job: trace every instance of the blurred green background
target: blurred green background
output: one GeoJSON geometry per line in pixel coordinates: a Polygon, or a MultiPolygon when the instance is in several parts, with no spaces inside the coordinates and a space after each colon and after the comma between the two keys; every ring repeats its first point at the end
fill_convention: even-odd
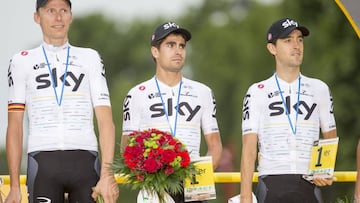
{"type": "MultiPolygon", "coordinates": [[[[212,88],[217,100],[217,116],[224,146],[223,165],[217,170],[223,172],[239,172],[240,168],[241,146],[241,133],[242,101],[246,91],[251,84],[269,77],[274,71],[274,59],[266,50],[266,32],[272,22],[283,17],[289,17],[293,18],[310,29],[310,36],[305,38],[305,47],[304,60],[301,71],[304,75],[321,79],[329,85],[334,98],[334,107],[340,141],[336,166],[336,171],[356,171],[356,147],[359,137],[360,120],[358,116],[360,112],[360,93],[358,89],[360,85],[360,44],[355,32],[343,14],[334,1],[326,0],[286,0],[268,4],[259,3],[249,0],[233,0],[211,1],[204,1],[200,7],[189,8],[186,13],[175,19],[167,19],[161,18],[145,20],[139,19],[128,22],[106,18],[101,14],[93,14],[76,18],[73,22],[69,37],[70,43],[77,46],[90,47],[98,50],[104,60],[112,101],[114,120],[116,126],[117,142],[120,143],[122,124],[122,102],[129,89],[136,84],[153,76],[155,72],[155,66],[150,55],[150,37],[154,29],[161,23],[165,21],[174,21],[191,31],[193,36],[187,47],[187,62],[183,72],[186,77],[203,82],[212,88]]],[[[346,198],[353,199],[354,183],[336,183],[332,186],[323,188],[325,202],[340,202],[346,198]]],[[[210,203],[226,203],[228,198],[239,193],[239,183],[216,184],[218,198],[210,203]]],[[[120,198],[118,202],[136,202],[136,193],[120,184],[120,198]]],[[[8,174],[5,152],[0,151],[0,174],[8,174]]],[[[202,146],[202,151],[206,151],[206,146],[202,146]]]]}

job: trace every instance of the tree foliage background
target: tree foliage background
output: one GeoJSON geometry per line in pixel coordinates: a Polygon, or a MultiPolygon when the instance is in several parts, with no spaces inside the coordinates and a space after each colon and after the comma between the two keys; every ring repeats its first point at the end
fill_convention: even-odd
{"type": "MultiPolygon", "coordinates": [[[[336,167],[336,171],[356,171],[356,145],[358,141],[360,128],[360,121],[357,117],[360,113],[359,102],[360,98],[358,88],[360,84],[360,51],[359,40],[346,19],[333,0],[301,0],[281,1],[275,4],[262,4],[252,0],[225,0],[223,1],[206,1],[198,8],[191,8],[182,16],[176,19],[165,19],[135,20],[131,22],[125,22],[107,18],[100,14],[96,14],[74,19],[69,37],[72,44],[96,49],[102,56],[106,69],[112,102],[118,144],[120,142],[122,123],[122,102],[129,89],[136,84],[153,76],[155,68],[150,52],[150,38],[153,31],[159,24],[165,21],[174,21],[187,28],[192,32],[193,37],[187,47],[187,62],[184,68],[184,75],[195,80],[201,81],[212,88],[217,100],[217,116],[224,146],[230,153],[222,159],[227,163],[218,171],[239,171],[240,167],[241,147],[241,134],[242,100],[248,87],[253,83],[269,77],[274,71],[274,61],[271,55],[266,51],[266,32],[272,22],[286,16],[293,18],[310,29],[310,36],[305,38],[305,49],[302,73],[307,76],[319,78],[328,84],[332,92],[335,103],[334,107],[340,141],[336,167]]],[[[347,197],[351,199],[353,195],[354,183],[336,183],[332,186],[323,188],[325,202],[336,202],[338,198],[347,197]]],[[[215,203],[226,202],[226,198],[239,193],[239,183],[234,184],[216,184],[218,200],[210,201],[215,203]]],[[[135,202],[136,193],[121,187],[120,202],[135,202]]],[[[0,174],[8,174],[5,163],[0,163],[0,174]]],[[[204,151],[206,146],[201,146],[204,151]]]]}

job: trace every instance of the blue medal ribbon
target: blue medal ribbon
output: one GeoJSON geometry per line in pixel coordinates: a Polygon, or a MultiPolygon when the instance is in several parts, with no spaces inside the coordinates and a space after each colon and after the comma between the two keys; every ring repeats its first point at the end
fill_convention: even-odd
{"type": "Polygon", "coordinates": [[[176,111],[174,126],[174,130],[171,126],[169,118],[167,109],[166,108],[165,103],[162,96],[158,82],[157,78],[155,76],[155,81],[157,86],[158,92],[160,96],[161,100],[165,113],[167,121],[169,125],[170,131],[173,136],[176,136],[177,124],[178,115],[179,109],[178,111],[179,106],[180,96],[182,85],[182,79],[180,82],[180,86],[179,86],[177,102],[176,111]]]}
{"type": "Polygon", "coordinates": [[[283,94],[278,81],[277,75],[275,73],[275,78],[276,82],[279,92],[280,95],[285,109],[289,124],[290,124],[291,129],[293,133],[293,135],[296,135],[297,129],[297,125],[299,109],[300,93],[300,84],[301,78],[299,74],[298,81],[298,90],[297,95],[298,93],[296,108],[296,121],[294,126],[293,124],[290,117],[289,113],[289,109],[288,109],[286,104],[285,101],[283,94]]]}
{"type": "Polygon", "coordinates": [[[68,46],[67,51],[67,56],[65,72],[63,82],[61,91],[60,98],[58,96],[55,85],[55,79],[57,78],[54,78],[52,73],[49,61],[45,50],[44,46],[42,46],[43,54],[44,52],[44,57],[45,57],[49,72],[53,88],[56,99],[58,106],[61,106],[63,97],[65,83],[66,83],[67,72],[69,63],[69,58],[70,46],[68,46]]]}

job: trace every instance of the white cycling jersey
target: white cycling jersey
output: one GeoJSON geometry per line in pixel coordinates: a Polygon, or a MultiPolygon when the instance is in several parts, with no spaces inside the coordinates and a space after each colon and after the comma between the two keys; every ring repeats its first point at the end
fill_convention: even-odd
{"type": "Polygon", "coordinates": [[[243,112],[242,132],[244,137],[250,133],[256,133],[258,137],[259,153],[259,163],[258,167],[259,175],[282,174],[307,174],[308,170],[312,146],[314,141],[319,139],[320,127],[322,132],[326,132],[336,128],[333,112],[333,100],[328,86],[322,81],[304,76],[300,74],[300,78],[291,83],[288,83],[278,78],[278,87],[275,74],[266,80],[253,84],[249,89],[244,99],[243,112]],[[289,111],[289,118],[286,114],[286,110],[285,105],[289,111]],[[297,94],[300,89],[300,95],[297,94]],[[279,86],[281,91],[280,95],[279,86]]]}
{"type": "Polygon", "coordinates": [[[139,131],[155,128],[164,131],[173,132],[178,139],[186,145],[191,157],[200,157],[201,128],[205,136],[210,133],[219,132],[216,117],[216,109],[215,98],[210,88],[201,83],[184,78],[182,78],[182,84],[171,87],[159,81],[157,86],[155,76],[149,80],[137,85],[130,90],[124,101],[123,114],[123,134],[127,135],[135,131],[139,131]],[[179,94],[179,87],[180,89],[180,97],[179,94]],[[161,93],[160,97],[159,88],[161,93]],[[178,105],[178,111],[176,110],[178,105]]]}
{"type": "Polygon", "coordinates": [[[8,75],[9,88],[8,97],[8,112],[18,111],[23,112],[26,106],[29,123],[28,152],[39,151],[66,150],[76,149],[97,151],[97,140],[94,132],[93,117],[93,107],[101,105],[110,106],[110,102],[108,89],[105,77],[105,71],[100,57],[96,51],[88,48],[81,48],[72,46],[69,44],[59,47],[57,47],[43,43],[38,47],[31,50],[21,52],[13,56],[9,66],[8,75]]]}

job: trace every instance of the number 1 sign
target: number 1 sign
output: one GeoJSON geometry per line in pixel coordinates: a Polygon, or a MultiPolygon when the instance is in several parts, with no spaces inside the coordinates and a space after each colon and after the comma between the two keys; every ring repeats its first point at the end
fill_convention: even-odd
{"type": "Polygon", "coordinates": [[[339,138],[337,137],[338,138],[325,139],[321,139],[317,141],[315,141],[313,146],[312,149],[310,162],[309,166],[309,170],[308,174],[306,178],[308,180],[312,180],[313,178],[314,177],[329,178],[333,177],[336,159],[338,144],[339,138]]]}

